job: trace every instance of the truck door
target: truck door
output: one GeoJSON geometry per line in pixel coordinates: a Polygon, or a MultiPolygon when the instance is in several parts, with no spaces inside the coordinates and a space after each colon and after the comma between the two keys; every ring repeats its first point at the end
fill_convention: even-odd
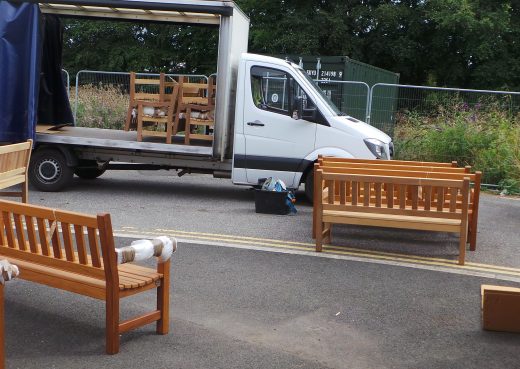
{"type": "MultiPolygon", "coordinates": [[[[272,176],[281,179],[290,187],[297,188],[299,179],[295,174],[301,172],[304,158],[314,150],[317,125],[313,122],[298,118],[296,110],[296,100],[303,97],[308,105],[313,104],[289,72],[282,69],[259,65],[248,61],[246,76],[244,111],[245,159],[243,163],[246,169],[246,175],[248,183],[257,184],[259,180],[272,176]]],[[[235,156],[235,167],[240,162],[235,156]]]]}

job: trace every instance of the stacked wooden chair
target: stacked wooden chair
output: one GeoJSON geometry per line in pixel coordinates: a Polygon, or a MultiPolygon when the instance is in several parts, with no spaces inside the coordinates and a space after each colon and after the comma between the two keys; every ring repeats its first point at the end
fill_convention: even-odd
{"type": "Polygon", "coordinates": [[[216,87],[214,78],[209,78],[207,83],[196,83],[188,82],[185,78],[181,78],[179,82],[179,95],[173,131],[173,135],[182,130],[180,124],[180,120],[184,115],[185,121],[185,144],[189,145],[191,140],[198,140],[213,141],[213,131],[215,122],[214,117],[216,87]]]}
{"type": "Polygon", "coordinates": [[[429,230],[435,230],[461,233],[459,264],[464,264],[466,242],[468,241],[473,252],[476,248],[481,172],[470,173],[470,167],[456,168],[456,162],[448,163],[348,159],[328,157],[320,157],[315,165],[313,236],[316,240],[316,250],[321,251],[323,240],[331,241],[331,223],[358,224],[429,230]],[[463,185],[467,179],[468,184],[467,197],[463,185]],[[463,237],[461,227],[465,228],[463,237]],[[471,182],[474,188],[468,187],[471,182]]]}
{"type": "Polygon", "coordinates": [[[137,78],[136,73],[131,71],[130,76],[130,101],[125,124],[125,130],[128,131],[134,127],[137,131],[137,141],[142,141],[144,136],[158,136],[165,137],[166,143],[170,144],[172,141],[173,123],[177,108],[179,86],[177,82],[173,80],[167,81],[164,73],[159,74],[159,79],[145,78],[137,78]],[[162,130],[155,129],[158,125],[162,125],[162,130]],[[145,127],[153,127],[152,130],[146,130],[145,127]]]}

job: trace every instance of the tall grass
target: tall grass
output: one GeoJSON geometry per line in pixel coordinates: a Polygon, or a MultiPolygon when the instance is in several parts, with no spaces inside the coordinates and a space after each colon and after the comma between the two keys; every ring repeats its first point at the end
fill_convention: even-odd
{"type": "Polygon", "coordinates": [[[395,143],[395,158],[405,160],[440,161],[448,162],[454,160],[458,161],[460,165],[470,165],[476,170],[483,171],[483,183],[497,184],[502,189],[511,194],[520,194],[520,114],[513,115],[510,111],[506,111],[498,104],[490,104],[483,108],[478,104],[471,108],[460,102],[454,101],[450,104],[438,106],[435,111],[426,116],[411,112],[404,113],[398,116],[394,137],[395,143]]]}
{"type": "MultiPolygon", "coordinates": [[[[109,85],[93,85],[91,84],[78,87],[78,100],[76,120],[76,125],[82,127],[113,129],[122,130],[124,126],[127,111],[129,104],[129,95],[122,92],[117,86],[109,85]]],[[[74,106],[75,96],[75,91],[70,95],[71,106],[74,106]]]]}

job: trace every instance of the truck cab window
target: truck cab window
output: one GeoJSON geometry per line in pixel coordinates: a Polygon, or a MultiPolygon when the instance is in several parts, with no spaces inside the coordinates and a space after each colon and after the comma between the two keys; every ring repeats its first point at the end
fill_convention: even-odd
{"type": "Polygon", "coordinates": [[[275,69],[260,67],[253,67],[251,70],[251,88],[253,101],[256,107],[263,110],[268,110],[277,113],[288,115],[289,113],[289,76],[285,72],[275,69]]]}
{"type": "Polygon", "coordinates": [[[306,120],[313,121],[315,122],[316,120],[313,112],[317,112],[317,107],[308,95],[293,78],[291,81],[291,94],[292,100],[291,111],[291,115],[295,118],[297,114],[298,104],[301,104],[302,108],[302,118],[306,120]]]}

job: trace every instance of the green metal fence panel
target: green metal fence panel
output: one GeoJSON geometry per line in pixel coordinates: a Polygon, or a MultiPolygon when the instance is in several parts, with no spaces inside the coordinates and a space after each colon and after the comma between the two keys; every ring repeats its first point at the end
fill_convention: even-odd
{"type": "MultiPolygon", "coordinates": [[[[399,74],[370,65],[350,58],[346,56],[325,56],[321,57],[313,56],[309,56],[287,55],[278,57],[286,58],[302,66],[312,78],[320,81],[320,85],[338,107],[342,111],[363,121],[367,120],[367,115],[362,113],[368,110],[366,98],[363,97],[364,87],[360,85],[332,83],[325,84],[324,81],[353,81],[364,82],[370,87],[377,83],[384,83],[395,84],[399,83],[399,74]]],[[[377,121],[394,121],[397,92],[397,88],[385,90],[388,94],[386,101],[387,106],[376,112],[376,117],[377,121]]]]}

